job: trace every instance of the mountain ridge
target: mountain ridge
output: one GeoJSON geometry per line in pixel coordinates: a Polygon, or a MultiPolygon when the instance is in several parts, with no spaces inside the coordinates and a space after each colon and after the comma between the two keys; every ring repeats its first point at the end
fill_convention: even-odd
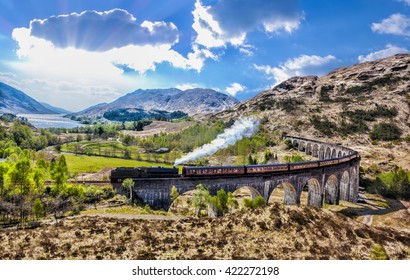
{"type": "Polygon", "coordinates": [[[154,109],[168,111],[168,112],[181,111],[191,115],[202,113],[209,113],[221,111],[237,104],[240,102],[233,97],[211,89],[203,89],[197,88],[183,91],[175,88],[170,88],[168,89],[140,89],[122,96],[110,103],[102,105],[98,104],[81,111],[73,114],[75,116],[83,116],[90,117],[101,116],[107,112],[119,109],[140,108],[146,110],[150,110],[154,109]]]}
{"type": "Polygon", "coordinates": [[[56,112],[44,106],[39,102],[33,98],[21,91],[13,87],[2,82],[0,82],[0,113],[25,114],[56,114],[56,112]]]}

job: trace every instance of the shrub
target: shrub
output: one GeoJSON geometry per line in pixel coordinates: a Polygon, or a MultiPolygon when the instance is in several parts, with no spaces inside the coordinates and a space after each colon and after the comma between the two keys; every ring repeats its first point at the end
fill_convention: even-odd
{"type": "Polygon", "coordinates": [[[379,244],[374,244],[371,249],[371,260],[387,260],[389,259],[387,254],[383,246],[379,244]]]}
{"type": "Polygon", "coordinates": [[[331,136],[336,132],[338,131],[338,128],[336,124],[327,119],[327,117],[324,117],[323,119],[316,115],[313,115],[310,119],[311,124],[315,127],[314,128],[323,134],[328,135],[326,136],[331,136]]]}
{"type": "Polygon", "coordinates": [[[398,140],[400,137],[402,133],[400,129],[393,123],[380,123],[375,125],[369,135],[372,140],[380,140],[387,141],[398,140]]]}
{"type": "Polygon", "coordinates": [[[244,205],[246,208],[255,209],[259,208],[265,205],[266,205],[266,201],[262,196],[258,196],[253,200],[253,202],[251,198],[244,198],[244,205]]]}

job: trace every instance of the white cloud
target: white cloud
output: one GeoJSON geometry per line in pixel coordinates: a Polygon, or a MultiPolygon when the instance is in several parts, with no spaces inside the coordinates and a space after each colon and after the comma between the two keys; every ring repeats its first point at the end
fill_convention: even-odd
{"type": "Polygon", "coordinates": [[[228,93],[233,96],[234,96],[239,92],[243,91],[247,88],[246,87],[238,83],[232,83],[224,90],[228,93]]]}
{"type": "Polygon", "coordinates": [[[177,85],[174,87],[183,91],[190,89],[199,88],[200,86],[196,84],[181,84],[177,85]]]}
{"type": "Polygon", "coordinates": [[[91,11],[85,11],[79,14],[75,13],[67,15],[60,15],[41,20],[35,19],[30,22],[30,32],[32,36],[44,39],[52,43],[56,48],[66,48],[70,47],[92,51],[106,51],[115,48],[119,48],[130,45],[136,45],[175,44],[178,40],[178,29],[173,23],[144,21],[141,25],[134,16],[126,11],[121,9],[114,9],[112,10],[103,12],[91,11]]]}
{"type": "Polygon", "coordinates": [[[410,18],[402,14],[399,13],[391,15],[389,18],[383,20],[379,23],[372,23],[371,29],[375,32],[383,34],[390,34],[402,36],[410,36],[410,18]]]}
{"type": "Polygon", "coordinates": [[[209,48],[220,47],[225,47],[227,43],[235,46],[239,46],[245,43],[247,33],[258,29],[262,29],[268,33],[278,33],[282,31],[290,33],[299,27],[300,23],[303,18],[303,14],[297,11],[297,1],[291,0],[287,1],[243,0],[221,0],[212,6],[204,6],[200,0],[196,0],[195,7],[193,12],[194,20],[193,28],[197,34],[195,43],[209,48]]]}
{"type": "Polygon", "coordinates": [[[371,61],[388,57],[396,54],[409,52],[409,50],[405,48],[401,48],[394,45],[388,44],[385,49],[380,50],[366,55],[361,55],[358,57],[358,61],[362,63],[362,62],[371,61]]]}
{"type": "Polygon", "coordinates": [[[337,59],[332,55],[330,55],[323,57],[315,55],[307,56],[309,55],[302,55],[296,58],[289,59],[283,64],[278,67],[272,67],[268,65],[254,65],[254,68],[259,71],[264,72],[269,78],[273,78],[275,81],[275,85],[288,79],[295,76],[318,75],[323,74],[323,68],[328,65],[337,59]]]}
{"type": "MultiPolygon", "coordinates": [[[[173,49],[173,45],[176,41],[175,36],[168,42],[156,33],[164,29],[176,30],[173,24],[150,22],[145,21],[138,27],[145,29],[148,33],[153,32],[152,36],[142,44],[129,44],[119,47],[113,47],[106,42],[101,49],[94,43],[81,47],[78,39],[63,40],[58,42],[53,36],[45,34],[44,39],[33,35],[32,28],[15,28],[12,33],[13,39],[17,42],[18,46],[16,53],[20,60],[6,63],[8,67],[25,80],[40,80],[59,81],[78,86],[69,92],[55,83],[49,87],[31,88],[27,86],[22,87],[34,97],[45,101],[43,92],[53,93],[57,96],[57,103],[52,104],[73,110],[81,109],[85,106],[106,101],[112,101],[107,99],[109,95],[114,96],[134,89],[138,87],[152,87],[158,84],[154,81],[149,82],[144,76],[147,71],[155,71],[158,64],[168,63],[174,67],[200,72],[206,60],[211,59],[217,60],[218,56],[206,49],[194,44],[190,53],[185,57],[173,49]],[[137,72],[141,75],[131,78],[124,74],[124,66],[137,72]],[[75,42],[71,46],[65,42],[75,42]],[[155,43],[154,38],[160,38],[155,43]],[[60,105],[59,102],[66,102],[60,105]],[[44,91],[40,92],[40,88],[44,91]]],[[[46,19],[47,24],[51,29],[50,19],[46,19]]],[[[74,19],[70,17],[65,17],[66,21],[74,19]]],[[[92,15],[99,17],[100,12],[92,15]]],[[[134,20],[129,13],[130,21],[134,20]]],[[[70,35],[62,33],[62,37],[70,35]]],[[[124,17],[124,11],[119,15],[124,17]]],[[[34,22],[41,22],[39,19],[34,22]]]]}
{"type": "Polygon", "coordinates": [[[410,5],[410,0],[397,0],[397,1],[407,3],[405,4],[410,5]]]}

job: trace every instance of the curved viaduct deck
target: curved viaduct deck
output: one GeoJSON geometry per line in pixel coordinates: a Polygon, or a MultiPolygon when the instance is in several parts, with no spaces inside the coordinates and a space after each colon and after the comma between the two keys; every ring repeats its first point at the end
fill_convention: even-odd
{"type": "MultiPolygon", "coordinates": [[[[148,204],[155,209],[168,209],[171,203],[171,199],[170,194],[172,186],[175,186],[180,194],[195,189],[196,185],[202,183],[210,186],[210,191],[212,195],[216,194],[217,190],[222,189],[228,192],[232,192],[238,189],[246,186],[251,187],[253,196],[261,195],[268,201],[273,192],[278,186],[282,185],[284,189],[284,204],[299,204],[301,195],[305,185],[308,189],[308,205],[313,205],[321,208],[324,202],[331,204],[338,204],[340,200],[345,200],[353,203],[357,201],[359,181],[359,176],[360,156],[344,162],[337,163],[325,166],[312,168],[266,174],[234,176],[213,177],[167,178],[156,178],[134,179],[135,186],[132,191],[132,199],[137,198],[148,204]]],[[[347,155],[357,154],[357,152],[345,147],[297,137],[286,136],[285,139],[289,139],[295,148],[322,159],[339,159],[347,155]]]]}

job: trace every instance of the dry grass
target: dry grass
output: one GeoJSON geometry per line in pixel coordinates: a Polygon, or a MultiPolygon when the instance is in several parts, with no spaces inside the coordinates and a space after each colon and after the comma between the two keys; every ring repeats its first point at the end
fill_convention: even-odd
{"type": "Polygon", "coordinates": [[[368,227],[353,220],[325,209],[320,210],[313,207],[297,206],[284,206],[276,203],[265,208],[248,211],[240,211],[222,218],[212,219],[156,220],[125,219],[90,216],[71,218],[52,225],[44,225],[37,229],[25,230],[0,230],[0,259],[369,259],[375,243],[382,245],[389,259],[410,259],[410,235],[391,229],[381,229],[368,227]]]}

